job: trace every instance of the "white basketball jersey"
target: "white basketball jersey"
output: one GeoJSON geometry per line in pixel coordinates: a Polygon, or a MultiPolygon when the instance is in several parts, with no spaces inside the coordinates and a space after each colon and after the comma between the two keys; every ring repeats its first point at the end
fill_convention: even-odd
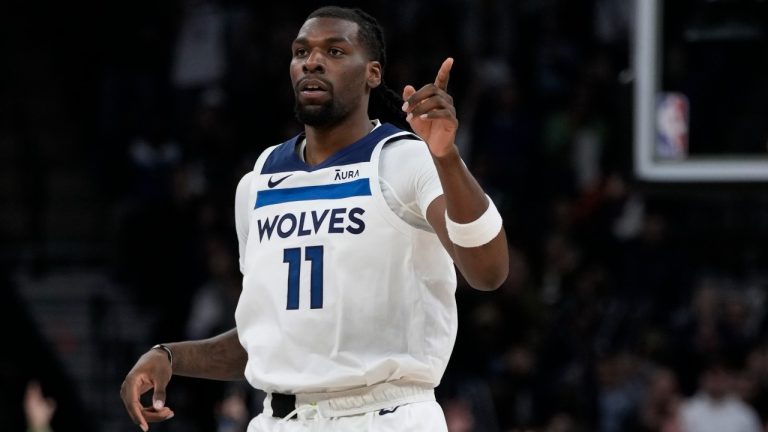
{"type": "Polygon", "coordinates": [[[295,153],[298,137],[266,150],[256,163],[251,185],[251,210],[243,265],[243,290],[235,313],[239,338],[248,354],[245,376],[253,386],[269,392],[296,393],[337,391],[400,379],[434,386],[438,385],[450,356],[456,336],[457,320],[455,297],[456,277],[452,261],[435,234],[408,225],[395,215],[382,197],[378,176],[379,158],[382,147],[395,140],[415,137],[385,123],[357,142],[340,151],[318,166],[308,166],[295,153]]]}

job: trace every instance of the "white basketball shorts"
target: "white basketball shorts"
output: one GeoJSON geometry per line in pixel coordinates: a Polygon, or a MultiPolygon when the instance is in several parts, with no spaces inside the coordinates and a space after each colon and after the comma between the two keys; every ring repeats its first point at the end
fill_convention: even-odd
{"type": "Polygon", "coordinates": [[[264,412],[250,422],[247,432],[431,432],[448,432],[443,410],[435,400],[433,390],[387,383],[355,391],[335,394],[330,398],[323,394],[305,395],[297,395],[295,409],[283,418],[273,416],[272,405],[272,395],[268,395],[264,402],[264,412]]]}

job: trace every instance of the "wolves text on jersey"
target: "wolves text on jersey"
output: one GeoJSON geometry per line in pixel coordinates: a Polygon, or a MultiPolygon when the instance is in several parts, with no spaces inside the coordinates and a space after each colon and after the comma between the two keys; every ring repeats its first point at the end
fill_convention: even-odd
{"type": "Polygon", "coordinates": [[[361,234],[365,229],[365,224],[361,217],[365,212],[363,208],[355,207],[350,209],[344,208],[338,208],[321,210],[303,211],[297,214],[289,213],[275,215],[268,218],[262,218],[258,220],[259,240],[263,241],[265,235],[268,241],[275,232],[280,238],[286,238],[294,235],[299,236],[306,236],[325,231],[330,234],[341,234],[345,232],[353,234],[361,234]]]}

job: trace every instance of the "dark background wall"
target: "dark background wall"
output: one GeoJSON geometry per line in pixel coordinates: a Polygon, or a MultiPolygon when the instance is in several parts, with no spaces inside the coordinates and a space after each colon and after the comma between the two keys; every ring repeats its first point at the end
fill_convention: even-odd
{"type": "MultiPolygon", "coordinates": [[[[493,294],[474,293],[462,285],[458,291],[461,327],[454,356],[438,393],[453,431],[570,428],[561,430],[628,430],[641,427],[638,414],[652,396],[649,389],[659,370],[671,370],[681,398],[697,390],[699,373],[710,358],[725,356],[736,374],[753,385],[740,395],[756,407],[764,409],[766,373],[757,366],[765,355],[765,273],[768,201],[763,185],[660,185],[637,182],[632,173],[630,32],[632,12],[629,2],[605,0],[480,1],[476,0],[337,1],[340,5],[359,5],[380,19],[387,31],[390,64],[384,78],[393,89],[431,82],[442,59],[450,55],[457,59],[450,83],[461,122],[460,145],[467,162],[504,214],[513,271],[504,288],[493,294]]],[[[239,284],[232,212],[235,186],[262,150],[298,132],[288,76],[289,44],[307,14],[322,3],[310,0],[270,3],[223,1],[139,1],[92,4],[9,2],[0,14],[0,226],[4,327],[10,341],[3,371],[0,408],[14,430],[22,430],[21,393],[27,379],[41,379],[45,391],[60,401],[54,423],[56,430],[134,430],[117,397],[120,382],[139,354],[156,342],[206,336],[230,327],[239,284]]],[[[174,378],[168,404],[177,407],[177,418],[158,430],[225,430],[223,400],[232,395],[252,413],[258,409],[258,395],[239,387],[174,378]]]]}

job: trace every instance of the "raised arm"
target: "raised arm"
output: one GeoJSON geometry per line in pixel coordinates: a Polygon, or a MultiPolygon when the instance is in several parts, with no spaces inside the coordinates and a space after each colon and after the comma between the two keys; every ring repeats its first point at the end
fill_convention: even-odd
{"type": "Polygon", "coordinates": [[[166,387],[173,375],[220,380],[239,380],[244,378],[244,371],[247,359],[247,354],[239,342],[236,331],[234,329],[205,340],[180,342],[165,344],[170,352],[158,348],[151,349],[142,355],[123,381],[120,394],[130,418],[144,431],[148,431],[148,423],[163,421],[173,417],[173,411],[165,405],[166,399],[166,387]],[[150,390],[153,390],[153,405],[149,407],[141,406],[140,396],[150,390]]]}
{"type": "Polygon", "coordinates": [[[498,288],[506,279],[508,272],[508,247],[505,233],[498,221],[498,213],[476,180],[463,163],[455,143],[458,121],[452,97],[446,92],[453,60],[449,58],[442,63],[434,83],[426,85],[417,91],[413,86],[407,85],[403,92],[403,110],[408,113],[406,119],[417,134],[426,141],[434,161],[444,194],[433,201],[427,209],[427,218],[456,265],[471,286],[480,290],[492,290],[498,288]],[[453,222],[452,236],[446,226],[446,217],[453,222]]]}

